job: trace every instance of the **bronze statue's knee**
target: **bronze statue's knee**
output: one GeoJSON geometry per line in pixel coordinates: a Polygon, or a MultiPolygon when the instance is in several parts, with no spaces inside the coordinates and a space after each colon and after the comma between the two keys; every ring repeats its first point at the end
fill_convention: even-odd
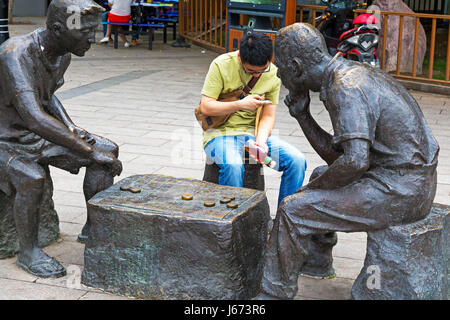
{"type": "Polygon", "coordinates": [[[117,144],[110,140],[106,138],[102,137],[101,138],[95,137],[96,141],[96,143],[94,146],[99,149],[106,152],[110,152],[116,156],[117,157],[118,157],[119,151],[119,147],[117,144]]]}
{"type": "Polygon", "coordinates": [[[316,178],[323,174],[328,168],[328,166],[326,165],[322,166],[320,166],[314,169],[310,177],[309,181],[311,181],[316,178]]]}

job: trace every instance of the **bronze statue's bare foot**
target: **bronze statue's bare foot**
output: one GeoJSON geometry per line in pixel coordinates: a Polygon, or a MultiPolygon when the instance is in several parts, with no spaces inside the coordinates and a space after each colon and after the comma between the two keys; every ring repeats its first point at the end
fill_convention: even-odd
{"type": "Polygon", "coordinates": [[[61,277],[66,275],[66,269],[54,258],[50,257],[46,254],[40,249],[35,249],[29,256],[25,254],[20,254],[16,262],[18,266],[27,272],[35,276],[42,278],[56,278],[61,277]]]}

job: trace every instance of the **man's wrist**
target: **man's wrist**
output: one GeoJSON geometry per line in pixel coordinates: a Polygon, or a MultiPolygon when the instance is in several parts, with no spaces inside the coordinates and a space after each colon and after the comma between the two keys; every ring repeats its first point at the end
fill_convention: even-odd
{"type": "Polygon", "coordinates": [[[300,111],[296,113],[296,116],[297,120],[307,120],[311,118],[311,115],[309,110],[302,110],[304,111],[300,111]]]}

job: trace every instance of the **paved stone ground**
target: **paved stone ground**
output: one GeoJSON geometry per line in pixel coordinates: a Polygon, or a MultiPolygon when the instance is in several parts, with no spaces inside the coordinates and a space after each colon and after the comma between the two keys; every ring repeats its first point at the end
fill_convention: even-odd
{"type": "MultiPolygon", "coordinates": [[[[202,149],[201,130],[195,120],[193,109],[199,101],[202,84],[210,62],[217,54],[195,46],[188,48],[173,48],[168,44],[162,44],[162,34],[158,33],[151,52],[145,44],[127,50],[122,44],[118,50],[114,50],[111,44],[107,46],[94,45],[84,58],[74,57],[66,76],[66,83],[57,94],[75,123],[94,133],[106,136],[119,144],[124,171],[117,181],[131,175],[154,173],[183,177],[202,179],[204,156],[202,149]]],[[[51,168],[55,188],[54,199],[60,220],[61,236],[59,241],[44,249],[47,253],[59,259],[68,270],[68,276],[57,279],[39,279],[24,272],[15,266],[16,257],[0,260],[0,299],[128,299],[109,294],[79,284],[80,274],[83,267],[83,254],[84,246],[75,240],[87,217],[82,190],[83,171],[76,176],[57,169],[51,168]]],[[[320,280],[299,276],[299,292],[295,299],[350,299],[351,287],[363,264],[365,253],[366,233],[338,233],[339,241],[334,251],[336,278],[320,280]]],[[[435,202],[450,204],[450,97],[417,92],[412,92],[422,108],[428,122],[441,146],[438,171],[438,187],[435,202]]],[[[289,116],[287,108],[281,103],[278,109],[275,133],[301,150],[308,159],[307,179],[315,167],[325,164],[314,151],[307,141],[295,120],[289,116]]],[[[271,215],[275,216],[280,174],[268,168],[265,173],[267,193],[271,208],[271,215]]],[[[318,94],[312,94],[312,111],[319,124],[331,132],[332,130],[328,115],[318,98],[318,94]]],[[[11,27],[12,35],[24,34],[42,25],[44,19],[22,18],[16,21],[35,23],[27,25],[15,25],[11,27]]],[[[283,87],[280,98],[282,102],[287,91],[283,87]]]]}

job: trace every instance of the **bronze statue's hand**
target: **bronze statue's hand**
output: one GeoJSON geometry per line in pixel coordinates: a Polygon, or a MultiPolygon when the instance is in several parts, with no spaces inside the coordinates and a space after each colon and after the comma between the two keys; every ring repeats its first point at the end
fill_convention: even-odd
{"type": "Polygon", "coordinates": [[[110,167],[112,172],[113,176],[117,176],[121,174],[122,170],[122,165],[121,161],[116,158],[112,153],[103,151],[97,149],[96,148],[92,154],[92,158],[96,163],[100,165],[104,165],[110,167]]]}
{"type": "Polygon", "coordinates": [[[114,176],[120,176],[120,173],[121,175],[123,169],[122,162],[116,158],[112,166],[112,172],[114,176]]]}
{"type": "Polygon", "coordinates": [[[293,95],[290,93],[287,95],[284,101],[287,106],[288,106],[290,115],[295,118],[296,118],[304,114],[309,114],[310,106],[310,98],[309,91],[307,91],[300,95],[293,95]]]}
{"type": "Polygon", "coordinates": [[[77,136],[82,139],[86,142],[92,145],[95,144],[95,140],[91,134],[84,129],[76,126],[72,126],[68,128],[71,130],[69,131],[71,131],[77,136]]]}

